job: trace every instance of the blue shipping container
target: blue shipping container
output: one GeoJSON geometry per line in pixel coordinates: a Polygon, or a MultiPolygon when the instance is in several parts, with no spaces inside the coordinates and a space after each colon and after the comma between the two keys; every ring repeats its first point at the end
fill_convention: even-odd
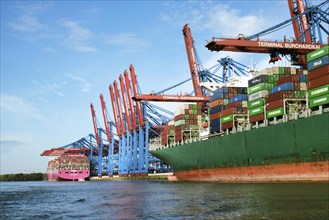
{"type": "Polygon", "coordinates": [[[327,55],[328,56],[324,56],[314,60],[308,63],[308,71],[310,71],[325,65],[328,65],[329,63],[329,56],[327,55]]]}
{"type": "Polygon", "coordinates": [[[212,133],[219,132],[221,129],[221,124],[220,119],[217,119],[210,121],[210,133],[212,133]]]}
{"type": "Polygon", "coordinates": [[[230,102],[241,101],[248,101],[248,95],[246,94],[243,94],[236,96],[230,99],[230,102]]]}
{"type": "Polygon", "coordinates": [[[219,106],[215,106],[210,109],[210,114],[212,114],[225,110],[226,106],[224,105],[217,105],[219,106]]]}
{"type": "Polygon", "coordinates": [[[272,93],[275,93],[281,91],[293,91],[294,89],[294,83],[292,82],[289,82],[282,84],[278,86],[273,87],[272,89],[272,93]]]}
{"type": "Polygon", "coordinates": [[[303,75],[299,75],[299,81],[302,82],[306,82],[307,80],[306,79],[306,75],[302,74],[303,75]]]}

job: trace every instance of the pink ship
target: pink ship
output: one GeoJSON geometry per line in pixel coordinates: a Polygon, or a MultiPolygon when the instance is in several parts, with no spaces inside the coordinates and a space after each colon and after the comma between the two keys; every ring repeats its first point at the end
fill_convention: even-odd
{"type": "Polygon", "coordinates": [[[61,156],[51,160],[48,163],[48,168],[47,172],[48,180],[51,181],[83,181],[90,176],[90,165],[88,159],[85,155],[73,154],[75,155],[65,154],[61,155],[61,156]]]}

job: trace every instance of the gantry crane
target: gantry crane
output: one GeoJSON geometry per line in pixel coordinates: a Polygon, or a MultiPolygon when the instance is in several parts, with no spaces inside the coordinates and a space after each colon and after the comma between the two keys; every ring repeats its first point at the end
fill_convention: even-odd
{"type": "Polygon", "coordinates": [[[322,21],[328,25],[329,24],[328,15],[328,5],[329,1],[327,0],[317,6],[309,6],[301,0],[288,0],[288,4],[290,12],[291,18],[281,23],[249,37],[244,36],[243,34],[239,34],[237,38],[221,38],[213,37],[212,40],[207,42],[206,47],[211,51],[224,51],[241,52],[262,53],[266,53],[270,54],[270,62],[275,62],[281,59],[279,55],[290,55],[294,65],[299,65],[306,68],[306,62],[305,55],[310,52],[326,45],[322,41],[321,31],[324,31],[327,35],[329,34],[328,27],[322,26],[320,22],[322,21]],[[295,38],[293,41],[288,41],[285,36],[283,41],[264,41],[259,39],[259,37],[268,33],[276,30],[289,23],[292,22],[295,38]],[[321,9],[325,7],[327,7],[326,12],[321,9]],[[316,32],[319,35],[316,37],[316,32]]]}
{"type": "Polygon", "coordinates": [[[114,138],[113,127],[113,122],[110,122],[108,119],[108,115],[107,111],[103,94],[100,94],[100,98],[103,116],[103,117],[105,128],[107,139],[109,143],[108,156],[108,165],[107,169],[108,173],[108,176],[113,176],[114,170],[114,165],[118,163],[117,160],[117,153],[118,149],[116,141],[114,138]]]}

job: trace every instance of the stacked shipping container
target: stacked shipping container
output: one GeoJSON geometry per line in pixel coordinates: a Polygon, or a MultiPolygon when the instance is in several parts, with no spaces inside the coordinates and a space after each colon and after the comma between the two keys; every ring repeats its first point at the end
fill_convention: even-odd
{"type": "Polygon", "coordinates": [[[234,114],[240,114],[244,113],[243,108],[246,109],[247,105],[246,102],[247,98],[247,87],[223,87],[216,90],[210,98],[210,133],[214,133],[231,128],[233,127],[234,119],[234,114]]]}
{"type": "MultiPolygon", "coordinates": [[[[257,76],[252,79],[248,81],[248,94],[249,94],[248,98],[249,102],[248,103],[248,107],[249,121],[252,123],[258,121],[262,121],[265,119],[264,114],[264,101],[265,97],[269,94],[269,92],[274,85],[274,79],[273,72],[276,71],[272,68],[267,68],[259,73],[258,76],[257,76]]],[[[276,69],[278,74],[279,74],[279,69],[276,69]]]]}
{"type": "Polygon", "coordinates": [[[319,49],[308,54],[307,57],[309,76],[308,88],[309,104],[310,108],[314,108],[319,106],[328,105],[329,103],[329,58],[328,53],[329,55],[329,45],[319,49]]]}
{"type": "Polygon", "coordinates": [[[271,93],[266,98],[266,118],[269,119],[285,114],[284,104],[284,100],[287,99],[301,100],[306,98],[305,93],[306,95],[307,86],[306,81],[307,83],[307,75],[304,75],[304,73],[307,74],[307,71],[303,71],[299,69],[291,68],[284,68],[284,75],[278,79],[276,83],[277,85],[273,87],[271,93]]]}
{"type": "Polygon", "coordinates": [[[183,104],[185,105],[181,105],[175,113],[174,122],[174,126],[175,142],[182,141],[184,141],[191,138],[198,138],[199,136],[199,128],[205,120],[205,118],[201,116],[201,107],[196,104],[183,104]]]}
{"type": "Polygon", "coordinates": [[[161,144],[163,145],[167,145],[174,142],[174,138],[175,134],[174,127],[175,129],[174,123],[175,122],[171,121],[168,126],[165,126],[163,131],[161,133],[161,144]]]}

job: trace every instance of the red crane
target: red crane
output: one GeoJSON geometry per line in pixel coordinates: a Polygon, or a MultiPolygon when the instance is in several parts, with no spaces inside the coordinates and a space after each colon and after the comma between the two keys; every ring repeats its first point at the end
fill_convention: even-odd
{"type": "MultiPolygon", "coordinates": [[[[134,129],[137,129],[138,127],[136,117],[134,105],[131,94],[131,90],[129,77],[127,71],[124,71],[125,82],[127,91],[129,104],[130,108],[130,116],[131,114],[134,129]]],[[[129,67],[132,68],[132,65],[129,67]]]]}
{"type": "Polygon", "coordinates": [[[96,117],[94,107],[92,103],[90,105],[92,116],[93,123],[95,135],[98,147],[99,146],[100,146],[101,141],[99,135],[98,130],[96,117]]]}
{"type": "Polygon", "coordinates": [[[145,94],[141,94],[143,95],[138,95],[133,97],[133,100],[138,101],[153,101],[172,102],[208,102],[209,100],[209,96],[199,96],[181,95],[176,95],[178,96],[172,95],[159,95],[151,94],[147,95],[145,94]]]}
{"type": "Polygon", "coordinates": [[[187,54],[191,77],[195,94],[195,96],[185,95],[180,94],[178,95],[171,95],[149,94],[139,94],[135,93],[133,99],[136,101],[150,101],[171,102],[196,102],[202,105],[202,102],[209,102],[209,97],[203,95],[202,89],[200,85],[200,80],[199,75],[198,64],[195,50],[194,45],[194,41],[188,24],[185,24],[182,31],[184,38],[185,46],[187,54]]]}
{"type": "MultiPolygon", "coordinates": [[[[138,97],[137,80],[135,72],[133,65],[130,65],[130,68],[129,68],[131,76],[132,83],[132,87],[134,95],[134,97],[138,97]]],[[[141,107],[140,102],[136,101],[136,109],[138,117],[139,125],[142,126],[144,125],[144,123],[142,111],[141,107]]]]}
{"type": "Polygon", "coordinates": [[[130,116],[128,104],[127,102],[128,102],[126,93],[126,89],[124,84],[124,80],[122,75],[122,73],[119,77],[120,84],[122,97],[125,111],[126,116],[126,120],[129,133],[131,131],[132,131],[131,117],[130,116]]]}
{"type": "Polygon", "coordinates": [[[291,19],[283,22],[275,26],[257,34],[246,38],[243,34],[239,34],[238,38],[217,38],[213,37],[206,45],[207,48],[212,51],[225,51],[240,52],[263,53],[268,53],[271,57],[270,62],[274,62],[280,60],[279,54],[286,55],[291,55],[295,65],[300,65],[306,67],[306,62],[305,55],[310,52],[325,46],[324,44],[314,43],[311,36],[308,21],[306,17],[306,12],[310,11],[315,9],[306,10],[304,5],[303,0],[288,0],[288,4],[290,12],[291,19]],[[295,36],[295,40],[292,42],[287,41],[285,37],[283,41],[263,41],[259,39],[259,35],[266,33],[284,25],[288,23],[292,22],[293,27],[295,36]],[[301,29],[299,28],[298,19],[299,19],[302,27],[301,29]],[[255,38],[257,40],[251,40],[255,38]],[[300,37],[303,36],[303,39],[300,37]]]}
{"type": "Polygon", "coordinates": [[[189,66],[190,68],[190,72],[192,79],[194,89],[195,93],[195,96],[202,97],[203,95],[202,90],[200,86],[200,82],[199,75],[198,66],[196,57],[196,53],[194,47],[194,43],[190,29],[188,25],[189,24],[185,24],[182,31],[183,31],[185,46],[187,54],[189,66]]]}
{"type": "Polygon", "coordinates": [[[103,116],[105,127],[107,138],[110,143],[111,141],[111,133],[109,127],[107,115],[105,103],[104,98],[102,94],[100,94],[101,105],[102,109],[103,116]]]}
{"type": "Polygon", "coordinates": [[[109,88],[111,99],[113,115],[114,115],[114,119],[116,127],[117,133],[118,136],[121,137],[121,133],[122,135],[120,128],[121,127],[120,123],[118,119],[118,111],[117,107],[114,93],[112,85],[110,85],[109,88]]]}
{"type": "Polygon", "coordinates": [[[121,134],[126,134],[125,124],[124,122],[122,110],[120,99],[120,96],[117,83],[115,80],[114,83],[113,82],[115,96],[116,104],[118,112],[119,119],[121,127],[121,134]]]}

